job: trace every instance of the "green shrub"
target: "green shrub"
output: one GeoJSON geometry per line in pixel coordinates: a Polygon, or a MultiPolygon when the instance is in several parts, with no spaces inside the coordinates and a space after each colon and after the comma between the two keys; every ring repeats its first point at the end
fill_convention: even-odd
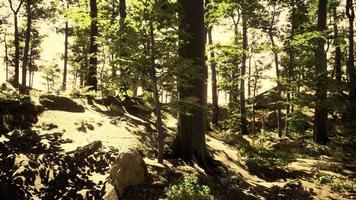
{"type": "Polygon", "coordinates": [[[309,117],[300,111],[296,111],[288,115],[289,128],[292,132],[293,131],[300,133],[303,133],[308,129],[311,127],[310,121],[311,121],[310,117],[309,117]]]}
{"type": "Polygon", "coordinates": [[[185,179],[178,184],[170,186],[166,191],[167,198],[170,200],[214,200],[214,196],[212,195],[210,190],[208,186],[204,185],[199,185],[196,178],[192,177],[186,177],[185,179]]]}

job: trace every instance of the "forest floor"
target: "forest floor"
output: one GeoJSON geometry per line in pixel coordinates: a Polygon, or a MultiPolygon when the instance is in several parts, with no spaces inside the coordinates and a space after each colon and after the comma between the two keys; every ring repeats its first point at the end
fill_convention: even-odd
{"type": "MultiPolygon", "coordinates": [[[[32,157],[34,147],[27,151],[21,150],[16,157],[16,163],[31,163],[31,160],[53,155],[51,166],[47,173],[47,181],[39,181],[34,177],[31,195],[39,198],[78,195],[85,197],[102,195],[102,189],[106,182],[113,159],[120,149],[129,147],[138,149],[143,156],[148,168],[151,179],[150,183],[137,186],[129,187],[120,199],[165,199],[165,188],[187,176],[195,175],[199,177],[200,183],[208,185],[217,199],[351,199],[356,198],[356,172],[355,149],[346,142],[342,143],[331,142],[327,147],[315,145],[301,136],[277,138],[273,132],[268,132],[252,136],[241,136],[226,132],[210,132],[206,137],[208,148],[215,160],[219,161],[227,170],[218,178],[209,176],[197,167],[191,166],[178,159],[166,159],[163,165],[156,162],[156,155],[157,139],[152,114],[143,114],[139,112],[129,113],[124,109],[117,112],[110,111],[107,107],[96,103],[89,105],[86,100],[76,99],[76,103],[84,107],[83,112],[77,112],[48,109],[41,114],[37,123],[32,128],[42,139],[35,144],[49,150],[32,157]],[[101,164],[100,160],[92,161],[86,158],[84,164],[77,161],[73,161],[79,170],[73,178],[57,183],[52,179],[58,179],[58,169],[67,170],[61,165],[68,160],[68,155],[79,147],[91,144],[96,141],[101,141],[103,147],[93,156],[102,158],[107,163],[101,164]],[[59,158],[60,162],[52,161],[59,158]],[[82,184],[75,183],[73,187],[75,180],[82,184]]],[[[164,119],[166,132],[169,136],[167,140],[169,144],[175,131],[176,121],[172,116],[166,115],[164,119]]],[[[68,162],[65,166],[70,170],[72,166],[68,162]]],[[[7,142],[2,136],[0,142],[7,142]]]]}

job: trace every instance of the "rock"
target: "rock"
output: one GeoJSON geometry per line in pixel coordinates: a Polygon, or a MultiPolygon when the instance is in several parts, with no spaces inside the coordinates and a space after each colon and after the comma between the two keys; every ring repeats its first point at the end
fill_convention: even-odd
{"type": "Polygon", "coordinates": [[[39,101],[40,99],[40,103],[47,109],[52,110],[66,111],[71,112],[84,112],[85,110],[83,106],[81,105],[80,105],[71,99],[63,96],[49,95],[41,95],[39,101]]]}
{"type": "Polygon", "coordinates": [[[131,149],[125,149],[124,151],[120,152],[113,165],[111,169],[109,178],[110,182],[121,195],[127,186],[137,185],[145,183],[147,181],[148,175],[147,167],[143,159],[137,150],[131,149]]]}
{"type": "Polygon", "coordinates": [[[105,188],[105,195],[103,196],[103,200],[119,200],[119,198],[116,191],[115,187],[109,183],[106,183],[105,188]]]}
{"type": "MultiPolygon", "coordinates": [[[[279,127],[278,126],[277,112],[274,111],[274,112],[269,113],[267,117],[265,123],[265,127],[266,125],[267,130],[272,130],[279,127]]],[[[284,121],[285,114],[281,113],[282,114],[281,119],[282,117],[281,123],[282,121],[282,128],[283,128],[285,124],[285,119],[284,121]]]]}
{"type": "Polygon", "coordinates": [[[0,88],[2,92],[7,91],[8,91],[16,92],[16,90],[10,83],[6,82],[2,82],[1,84],[0,82],[1,87],[0,88]]]}
{"type": "Polygon", "coordinates": [[[36,106],[32,103],[26,100],[4,100],[0,99],[0,135],[7,132],[17,129],[25,129],[30,128],[33,124],[37,122],[37,117],[41,110],[40,108],[36,106]]]}

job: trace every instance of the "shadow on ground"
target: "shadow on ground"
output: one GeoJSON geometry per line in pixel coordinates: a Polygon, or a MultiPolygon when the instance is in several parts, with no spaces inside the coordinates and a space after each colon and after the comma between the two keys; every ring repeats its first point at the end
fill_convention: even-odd
{"type": "Polygon", "coordinates": [[[32,199],[35,197],[42,199],[58,199],[62,198],[75,199],[91,198],[100,199],[104,194],[103,190],[105,182],[94,183],[90,178],[94,173],[105,174],[108,172],[110,163],[114,161],[115,156],[117,152],[113,150],[108,150],[104,151],[100,142],[93,142],[72,152],[65,153],[61,147],[62,143],[63,144],[72,142],[70,140],[62,138],[63,134],[58,132],[44,135],[39,135],[39,133],[31,130],[15,131],[7,133],[5,141],[0,142],[0,180],[1,184],[0,191],[0,199],[32,199]]]}

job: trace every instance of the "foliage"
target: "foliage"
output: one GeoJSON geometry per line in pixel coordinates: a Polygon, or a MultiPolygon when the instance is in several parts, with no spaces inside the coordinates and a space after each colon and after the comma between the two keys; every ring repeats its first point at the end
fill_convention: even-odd
{"type": "Polygon", "coordinates": [[[356,179],[352,178],[351,179],[342,175],[336,174],[333,175],[321,173],[318,169],[312,178],[313,182],[319,185],[326,185],[330,187],[333,191],[341,193],[347,193],[345,192],[351,193],[355,191],[356,189],[354,184],[355,184],[356,179]]]}
{"type": "Polygon", "coordinates": [[[185,200],[189,199],[194,200],[213,200],[215,199],[210,190],[208,186],[204,185],[199,185],[197,179],[193,177],[185,177],[184,180],[179,183],[180,184],[170,186],[166,191],[167,198],[170,200],[185,200]]]}
{"type": "Polygon", "coordinates": [[[290,130],[293,131],[300,133],[302,133],[306,131],[307,129],[311,127],[310,121],[310,117],[309,117],[300,111],[296,111],[292,113],[291,113],[287,116],[288,120],[288,125],[290,130]]]}

